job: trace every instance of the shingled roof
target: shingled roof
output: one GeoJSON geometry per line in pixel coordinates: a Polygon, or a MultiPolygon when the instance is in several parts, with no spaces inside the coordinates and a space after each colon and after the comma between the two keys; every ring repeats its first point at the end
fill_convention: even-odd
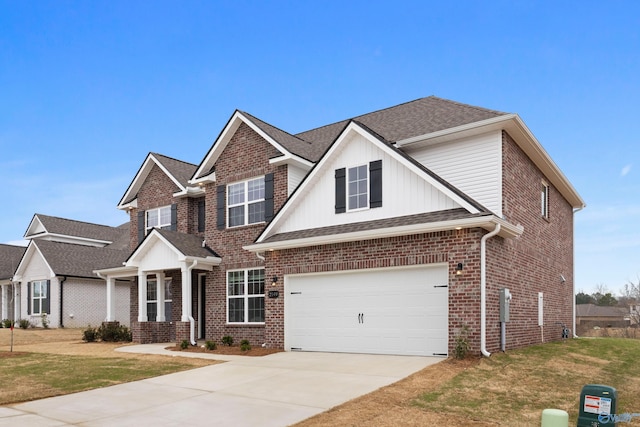
{"type": "Polygon", "coordinates": [[[188,181],[194,173],[197,168],[197,165],[162,155],[158,153],[150,153],[155,157],[157,161],[161,163],[174,178],[184,187],[188,186],[188,181]]]}
{"type": "Polygon", "coordinates": [[[53,271],[55,275],[81,277],[97,277],[92,271],[116,266],[120,266],[127,258],[129,254],[129,250],[119,250],[100,247],[96,247],[50,241],[42,240],[34,240],[31,244],[37,248],[53,271]]]}
{"type": "Polygon", "coordinates": [[[7,280],[12,278],[23,255],[26,250],[26,247],[2,244],[0,244],[0,280],[7,280]]]}
{"type": "Polygon", "coordinates": [[[283,241],[303,239],[352,233],[362,231],[429,223],[435,223],[440,222],[474,218],[482,216],[490,216],[490,213],[471,214],[465,209],[459,208],[449,210],[423,213],[399,217],[395,217],[361,222],[351,223],[287,232],[273,235],[261,242],[268,244],[283,241]]]}
{"type": "Polygon", "coordinates": [[[204,258],[213,256],[220,258],[218,254],[207,246],[203,244],[203,240],[200,236],[173,231],[160,229],[153,229],[163,237],[184,255],[190,257],[204,258]]]}
{"type": "Polygon", "coordinates": [[[327,148],[338,136],[351,120],[361,123],[387,141],[394,142],[406,139],[497,117],[507,113],[464,104],[432,96],[429,96],[399,105],[376,111],[321,127],[296,134],[295,137],[312,143],[311,160],[317,161],[327,148]]]}
{"type": "Polygon", "coordinates": [[[108,242],[113,242],[121,238],[122,234],[122,229],[114,227],[62,218],[40,214],[35,214],[24,238],[36,238],[40,236],[48,234],[77,237],[108,242]],[[39,221],[44,230],[36,233],[28,233],[35,221],[39,221]]]}

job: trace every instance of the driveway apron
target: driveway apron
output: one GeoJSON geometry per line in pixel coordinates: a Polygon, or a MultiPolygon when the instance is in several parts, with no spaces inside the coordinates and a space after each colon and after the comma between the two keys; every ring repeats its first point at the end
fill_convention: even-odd
{"type": "MultiPolygon", "coordinates": [[[[207,355],[184,352],[180,356],[209,358],[227,361],[223,363],[158,377],[57,397],[0,407],[0,426],[145,426],[206,426],[219,425],[280,427],[291,425],[355,398],[397,381],[443,359],[435,357],[392,356],[337,353],[285,352],[259,357],[207,355]]],[[[164,349],[168,344],[152,344],[122,347],[119,351],[127,352],[176,355],[164,349]]]]}

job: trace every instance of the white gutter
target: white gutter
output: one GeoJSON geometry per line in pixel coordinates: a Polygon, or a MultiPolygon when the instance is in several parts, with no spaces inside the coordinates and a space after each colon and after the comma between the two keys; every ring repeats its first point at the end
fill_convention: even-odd
{"type": "MultiPolygon", "coordinates": [[[[575,286],[575,241],[573,247],[573,268],[572,291],[573,312],[572,321],[572,333],[574,338],[579,338],[576,332],[576,309],[575,286]]],[[[583,207],[576,208],[573,212],[574,215],[585,207],[586,206],[581,206],[583,207]]],[[[572,235],[575,236],[575,217],[573,223],[573,231],[572,235]]]]}
{"type": "Polygon", "coordinates": [[[481,354],[489,358],[490,354],[486,349],[486,241],[500,232],[501,224],[497,222],[495,229],[482,237],[481,240],[481,313],[481,354]]]}

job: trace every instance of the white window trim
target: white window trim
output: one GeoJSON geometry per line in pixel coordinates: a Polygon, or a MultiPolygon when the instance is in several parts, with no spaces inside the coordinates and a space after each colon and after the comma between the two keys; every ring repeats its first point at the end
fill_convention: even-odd
{"type": "Polygon", "coordinates": [[[146,210],[145,213],[145,236],[154,228],[163,229],[167,229],[171,227],[171,205],[166,205],[168,206],[163,206],[146,210]],[[150,226],[148,223],[149,212],[153,211],[157,211],[158,217],[158,224],[154,226],[150,226]],[[164,224],[161,222],[162,214],[163,209],[168,209],[169,213],[169,218],[168,223],[164,224]]]}
{"type": "Polygon", "coordinates": [[[266,191],[265,179],[265,175],[255,177],[245,180],[227,184],[226,191],[226,219],[227,221],[226,228],[236,228],[256,224],[265,223],[264,218],[260,221],[249,223],[249,205],[266,201],[264,194],[261,199],[257,199],[250,201],[248,199],[248,184],[250,182],[262,179],[263,187],[266,191]],[[229,199],[231,195],[230,187],[239,184],[244,184],[244,202],[232,204],[229,199]],[[241,224],[231,226],[230,221],[231,217],[230,210],[235,207],[239,207],[244,206],[244,222],[241,224]]]}
{"type": "MultiPolygon", "coordinates": [[[[148,311],[148,304],[156,304],[156,322],[157,320],[157,316],[159,312],[158,307],[158,293],[157,278],[147,280],[147,290],[153,282],[155,285],[155,299],[152,300],[148,299],[148,291],[147,294],[147,313],[148,311]]],[[[172,304],[172,299],[166,299],[167,290],[171,291],[172,278],[168,277],[169,278],[165,277],[164,281],[165,283],[164,287],[165,293],[164,303],[171,302],[172,304]]],[[[165,315],[166,317],[166,312],[165,315]]]]}
{"type": "MultiPolygon", "coordinates": [[[[250,268],[246,269],[227,270],[225,274],[226,276],[226,307],[225,316],[226,324],[231,325],[264,325],[266,322],[249,322],[249,306],[248,302],[250,298],[259,298],[261,297],[266,301],[265,293],[261,294],[248,294],[248,272],[254,270],[262,270],[264,273],[264,268],[250,268]],[[244,299],[244,322],[229,322],[229,299],[244,299]],[[243,295],[229,295],[229,273],[237,272],[242,270],[244,274],[243,295]]],[[[266,292],[267,281],[265,276],[264,281],[265,282],[263,287],[266,292]]],[[[265,309],[265,317],[266,315],[266,307],[265,309]]]]}
{"type": "Polygon", "coordinates": [[[30,283],[31,289],[30,288],[31,301],[27,302],[30,304],[31,311],[31,315],[38,315],[47,314],[42,311],[43,302],[49,298],[49,295],[46,295],[47,290],[47,279],[41,280],[35,280],[30,283]],[[44,296],[36,297],[35,294],[35,286],[37,283],[41,287],[41,291],[45,294],[44,296]],[[34,301],[39,299],[40,304],[40,308],[38,312],[35,311],[34,306],[34,301]]]}
{"type": "Polygon", "coordinates": [[[362,211],[370,209],[370,170],[369,163],[365,163],[363,164],[354,165],[346,167],[345,186],[345,198],[346,196],[345,204],[346,212],[353,212],[362,211]],[[349,173],[350,169],[359,168],[364,167],[366,171],[366,206],[352,209],[351,210],[349,202],[350,196],[350,175],[349,173]]]}

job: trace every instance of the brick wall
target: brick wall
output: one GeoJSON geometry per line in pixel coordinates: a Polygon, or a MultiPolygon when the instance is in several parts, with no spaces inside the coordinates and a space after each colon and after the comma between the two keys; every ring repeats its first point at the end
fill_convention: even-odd
{"type": "Polygon", "coordinates": [[[226,271],[231,270],[263,267],[264,263],[253,253],[245,251],[242,246],[252,243],[264,228],[264,223],[222,230],[216,229],[217,208],[216,187],[264,175],[270,173],[274,173],[274,208],[277,212],[287,198],[287,166],[275,166],[269,164],[268,159],[277,156],[279,152],[245,124],[241,124],[225,149],[224,154],[215,164],[217,182],[206,186],[206,215],[207,219],[205,237],[207,244],[222,256],[222,264],[206,275],[206,337],[219,342],[224,335],[231,335],[237,343],[243,339],[248,339],[252,345],[260,345],[265,342],[265,325],[226,325],[226,271]]]}
{"type": "MultiPolygon", "coordinates": [[[[457,230],[335,244],[265,252],[267,277],[277,276],[281,279],[284,275],[335,271],[435,264],[433,263],[445,263],[449,265],[449,337],[454,336],[462,325],[469,325],[472,329],[470,337],[471,345],[477,351],[479,347],[479,292],[480,270],[479,241],[485,230],[480,229],[457,230]],[[464,262],[464,274],[459,276],[454,273],[458,262],[464,262]]],[[[284,348],[284,282],[280,279],[276,288],[269,286],[269,290],[280,290],[280,298],[266,300],[267,320],[266,343],[268,348],[284,348]]]]}
{"type": "MultiPolygon", "coordinates": [[[[503,131],[503,212],[508,222],[524,225],[523,235],[516,239],[491,239],[488,243],[487,305],[498,306],[499,288],[508,287],[514,297],[511,302],[510,319],[506,326],[507,335],[506,344],[507,349],[553,340],[561,339],[561,327],[555,323],[562,323],[572,328],[573,280],[573,208],[554,187],[550,186],[548,219],[543,218],[541,212],[541,183],[544,178],[542,173],[528,158],[507,133],[503,131]],[[538,327],[538,292],[544,292],[544,328],[538,327]],[[561,282],[561,274],[567,281],[561,282]]],[[[498,351],[500,333],[499,312],[492,310],[487,318],[487,346],[489,351],[498,351]]]]}

